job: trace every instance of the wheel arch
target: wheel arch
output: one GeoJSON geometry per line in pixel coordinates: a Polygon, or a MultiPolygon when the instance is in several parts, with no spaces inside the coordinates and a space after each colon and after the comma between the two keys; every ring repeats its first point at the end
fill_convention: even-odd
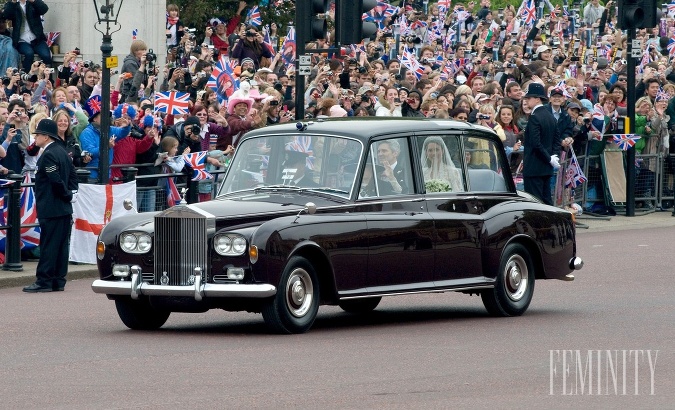
{"type": "Polygon", "coordinates": [[[305,241],[298,244],[288,256],[287,262],[294,256],[300,256],[308,260],[314,268],[319,281],[320,297],[320,304],[337,304],[337,293],[335,285],[333,270],[332,266],[326,253],[317,243],[310,241],[305,241]]]}
{"type": "Polygon", "coordinates": [[[516,235],[509,240],[501,250],[500,261],[503,256],[504,250],[511,244],[520,244],[528,251],[530,258],[534,266],[533,267],[535,271],[535,279],[546,279],[543,260],[541,250],[537,245],[534,239],[526,235],[516,235]]]}

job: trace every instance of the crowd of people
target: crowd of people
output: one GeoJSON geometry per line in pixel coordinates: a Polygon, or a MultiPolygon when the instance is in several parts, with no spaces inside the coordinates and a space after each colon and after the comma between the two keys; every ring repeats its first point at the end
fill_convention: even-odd
{"type": "MultiPolygon", "coordinates": [[[[44,53],[44,32],[29,19],[28,11],[45,14],[47,7],[42,0],[8,1],[0,21],[0,33],[11,38],[11,44],[23,62],[7,68],[0,89],[0,174],[31,172],[40,149],[35,149],[31,136],[40,118],[53,118],[74,164],[91,170],[91,182],[98,182],[97,163],[110,160],[112,183],[122,181],[120,164],[153,164],[140,167],[139,175],[171,172],[167,162],[170,148],[179,154],[209,150],[208,163],[211,168],[223,168],[240,138],[247,130],[296,120],[295,94],[303,93],[305,118],[377,116],[447,118],[480,124],[493,129],[502,140],[515,170],[523,159],[525,130],[533,108],[524,97],[533,83],[543,88],[542,100],[555,117],[557,131],[551,155],[571,148],[578,156],[598,154],[615,143],[610,136],[618,131],[618,117],[626,115],[628,87],[626,34],[617,27],[615,1],[554,6],[549,2],[524,1],[520,7],[492,8],[489,0],[465,3],[404,1],[380,2],[365,18],[380,26],[375,38],[358,45],[342,45],[342,52],[325,52],[326,48],[335,47],[333,31],[306,46],[312,57],[312,69],[304,90],[296,90],[293,27],[281,27],[274,21],[257,22],[251,19],[251,6],[241,0],[236,14],[227,20],[215,17],[196,30],[183,25],[178,5],[167,5],[166,44],[150,46],[142,40],[134,40],[116,82],[111,88],[111,104],[114,123],[110,131],[110,159],[99,158],[101,90],[101,66],[81,60],[77,50],[65,53],[63,63],[52,72],[51,57],[44,53]],[[160,113],[155,97],[170,90],[190,94],[187,114],[160,113]],[[152,49],[167,46],[167,63],[159,62],[152,49]]],[[[637,37],[645,46],[637,68],[635,132],[642,137],[634,147],[639,154],[668,156],[675,145],[671,136],[675,128],[675,62],[669,54],[668,39],[675,36],[672,16],[665,14],[661,26],[637,30],[637,37]]],[[[140,210],[153,210],[153,194],[139,196],[140,210]]],[[[644,161],[641,171],[647,176],[654,171],[654,162],[644,161]]],[[[210,198],[211,186],[204,185],[200,199],[210,198]]],[[[335,16],[332,7],[327,18],[335,16]]]]}

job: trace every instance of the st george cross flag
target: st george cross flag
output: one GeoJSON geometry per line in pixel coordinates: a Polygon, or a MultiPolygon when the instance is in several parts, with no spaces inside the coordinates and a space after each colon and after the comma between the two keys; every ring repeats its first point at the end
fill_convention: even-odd
{"type": "Polygon", "coordinates": [[[573,150],[570,150],[571,154],[570,162],[567,169],[565,177],[565,187],[571,186],[573,189],[582,184],[587,180],[573,150]]]}
{"type": "Polygon", "coordinates": [[[189,109],[190,94],[186,92],[169,91],[165,92],[158,92],[155,94],[154,107],[154,112],[160,112],[170,114],[184,114],[188,113],[189,109]]]}
{"type": "MultiPolygon", "coordinates": [[[[31,186],[21,188],[20,201],[20,216],[22,225],[35,224],[38,222],[35,196],[34,192],[34,188],[31,186]]],[[[40,239],[40,231],[39,227],[21,228],[21,234],[20,249],[29,249],[34,248],[39,245],[40,239]]],[[[3,197],[0,197],[0,208],[2,211],[0,215],[0,225],[7,225],[8,217],[8,208],[3,197]]],[[[6,240],[6,230],[0,230],[0,252],[5,252],[6,240]]],[[[8,187],[13,181],[4,180],[0,180],[0,187],[8,187]]],[[[23,185],[32,183],[29,173],[24,176],[23,185]]]]}
{"type": "Polygon", "coordinates": [[[214,178],[211,174],[205,171],[206,159],[208,152],[206,151],[200,151],[202,152],[191,153],[183,155],[183,159],[186,165],[192,168],[193,172],[192,181],[196,181],[214,178]]]}
{"type": "Polygon", "coordinates": [[[629,149],[634,146],[637,141],[642,137],[637,134],[612,134],[613,141],[618,145],[621,150],[625,151],[629,149]]]}
{"type": "Polygon", "coordinates": [[[245,23],[256,27],[260,27],[262,24],[262,19],[260,11],[258,6],[256,5],[255,5],[248,11],[245,23]]]}
{"type": "Polygon", "coordinates": [[[73,214],[74,224],[72,230],[70,244],[70,261],[96,264],[96,244],[99,233],[111,220],[123,215],[135,212],[131,210],[127,211],[123,205],[124,199],[130,199],[136,208],[136,180],[128,183],[111,185],[79,184],[79,190],[78,201],[73,204],[73,214]]]}

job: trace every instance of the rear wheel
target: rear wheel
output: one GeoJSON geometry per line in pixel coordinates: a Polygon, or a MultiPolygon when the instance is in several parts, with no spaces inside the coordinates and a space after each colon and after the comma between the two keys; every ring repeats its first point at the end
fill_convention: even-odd
{"type": "Polygon", "coordinates": [[[289,261],[282,275],[277,294],[263,306],[262,315],[267,325],[274,331],[278,333],[305,333],[312,325],[318,312],[320,298],[319,293],[318,279],[312,264],[306,259],[295,255],[289,261]]]}
{"type": "Polygon", "coordinates": [[[170,315],[171,311],[161,311],[154,308],[146,301],[136,300],[128,299],[116,299],[115,303],[118,314],[124,324],[131,329],[138,330],[152,330],[160,328],[168,319],[170,315]]]}
{"type": "Polygon", "coordinates": [[[353,299],[339,302],[339,306],[345,311],[351,313],[367,313],[375,309],[379,304],[382,298],[380,297],[374,297],[370,298],[353,299]]]}
{"type": "Polygon", "coordinates": [[[519,244],[510,244],[505,248],[494,288],[483,291],[481,295],[484,305],[490,314],[497,316],[518,316],[523,314],[527,309],[532,299],[534,288],[534,274],[533,265],[529,253],[525,247],[519,244]]]}

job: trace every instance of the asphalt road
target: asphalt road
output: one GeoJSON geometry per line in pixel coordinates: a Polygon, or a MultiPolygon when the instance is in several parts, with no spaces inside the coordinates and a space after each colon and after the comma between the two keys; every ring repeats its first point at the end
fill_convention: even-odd
{"type": "Polygon", "coordinates": [[[578,246],[586,264],[574,282],[537,281],[533,303],[525,315],[518,318],[492,318],[486,315],[479,297],[453,293],[385,298],[374,314],[366,317],[351,316],[334,307],[322,307],[315,326],[308,334],[288,336],[268,335],[261,315],[215,311],[204,314],[174,314],[159,332],[135,332],[126,329],[117,317],[113,302],[90,291],[91,278],[71,281],[64,293],[25,294],[15,287],[0,290],[0,408],[62,409],[225,408],[417,409],[440,408],[672,408],[675,395],[675,311],[673,279],[675,252],[673,227],[641,230],[579,234],[578,246]]]}

